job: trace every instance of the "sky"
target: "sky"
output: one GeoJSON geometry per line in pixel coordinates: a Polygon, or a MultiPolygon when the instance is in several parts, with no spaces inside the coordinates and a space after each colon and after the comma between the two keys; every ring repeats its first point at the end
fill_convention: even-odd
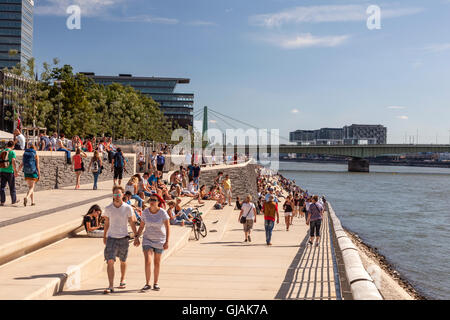
{"type": "MultiPolygon", "coordinates": [[[[260,128],[279,129],[281,137],[289,137],[290,131],[357,124],[382,124],[388,128],[388,143],[417,142],[417,134],[421,143],[450,143],[450,0],[371,0],[327,0],[117,0],[36,0],[35,5],[34,36],[33,53],[39,66],[57,56],[63,64],[71,64],[76,72],[90,71],[100,75],[132,74],[137,76],[184,77],[192,79],[189,85],[178,85],[176,92],[195,93],[194,113],[205,106],[260,128]],[[81,8],[81,29],[69,29],[66,23],[69,17],[65,10],[74,3],[81,8]],[[380,29],[368,29],[368,22],[374,24],[373,11],[366,12],[371,4],[380,8],[380,29]]],[[[211,115],[211,127],[227,128],[226,123],[216,122],[211,115]]]]}

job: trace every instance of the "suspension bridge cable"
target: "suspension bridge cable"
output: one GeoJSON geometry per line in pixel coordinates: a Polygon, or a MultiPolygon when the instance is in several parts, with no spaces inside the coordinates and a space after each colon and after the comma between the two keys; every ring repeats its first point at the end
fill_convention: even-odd
{"type": "MultiPolygon", "coordinates": [[[[262,130],[262,129],[245,122],[242,121],[229,116],[225,115],[214,110],[210,108],[209,107],[209,111],[213,112],[214,114],[218,114],[223,116],[234,121],[241,123],[252,128],[253,128],[257,129],[262,130]]],[[[275,134],[274,135],[279,137],[280,138],[284,140],[289,141],[289,139],[285,137],[275,134]]]]}

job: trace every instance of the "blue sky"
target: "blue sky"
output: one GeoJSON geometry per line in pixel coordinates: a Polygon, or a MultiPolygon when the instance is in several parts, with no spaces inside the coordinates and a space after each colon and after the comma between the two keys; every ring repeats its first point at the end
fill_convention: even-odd
{"type": "Polygon", "coordinates": [[[57,56],[63,63],[71,64],[78,71],[90,71],[104,75],[127,73],[143,76],[186,77],[191,78],[191,84],[178,86],[177,92],[195,92],[195,112],[206,105],[220,112],[264,128],[279,128],[281,136],[288,137],[290,131],[326,127],[341,127],[352,123],[382,124],[388,127],[388,143],[402,143],[419,132],[419,143],[437,143],[449,143],[450,125],[450,0],[367,1],[355,0],[316,1],[273,0],[38,0],[35,7],[34,44],[33,52],[39,65],[57,56]],[[66,26],[66,7],[77,3],[81,9],[81,30],[69,30],[66,26]],[[378,5],[381,9],[381,30],[369,30],[366,23],[368,16],[366,10],[369,5],[378,5]]]}

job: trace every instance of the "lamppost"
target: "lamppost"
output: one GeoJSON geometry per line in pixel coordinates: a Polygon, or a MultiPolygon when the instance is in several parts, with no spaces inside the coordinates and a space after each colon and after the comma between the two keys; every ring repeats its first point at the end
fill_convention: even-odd
{"type": "MultiPolygon", "coordinates": [[[[62,98],[60,97],[58,105],[58,112],[57,125],[57,129],[58,139],[60,136],[60,118],[61,106],[61,102],[62,98]]],[[[55,80],[54,83],[54,85],[58,87],[60,90],[60,95],[62,95],[62,84],[66,82],[63,80],[55,80]]]]}

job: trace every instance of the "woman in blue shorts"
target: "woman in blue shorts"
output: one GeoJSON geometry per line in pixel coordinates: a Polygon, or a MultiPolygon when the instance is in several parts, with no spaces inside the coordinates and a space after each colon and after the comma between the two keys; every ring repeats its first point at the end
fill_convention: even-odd
{"type": "Polygon", "coordinates": [[[160,267],[161,256],[164,250],[167,250],[169,245],[169,216],[165,210],[159,207],[160,199],[155,195],[151,195],[149,200],[150,206],[142,212],[141,223],[135,239],[135,244],[139,246],[139,237],[144,229],[142,244],[145,261],[145,268],[146,284],[142,289],[142,291],[147,291],[151,289],[150,283],[151,269],[151,261],[153,255],[154,269],[154,281],[153,290],[160,290],[158,282],[160,267]]]}

